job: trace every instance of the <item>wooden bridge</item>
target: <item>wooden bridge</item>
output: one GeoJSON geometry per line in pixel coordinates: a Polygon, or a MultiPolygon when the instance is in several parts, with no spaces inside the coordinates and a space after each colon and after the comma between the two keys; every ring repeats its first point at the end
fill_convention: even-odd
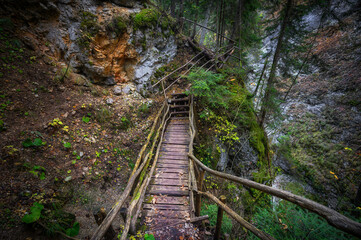
{"type": "Polygon", "coordinates": [[[208,192],[203,192],[203,180],[206,174],[211,175],[249,187],[294,203],[315,213],[327,220],[330,225],[355,236],[361,238],[361,224],[350,219],[332,209],[313,201],[294,194],[246,179],[213,170],[201,163],[193,154],[193,144],[196,134],[196,127],[193,108],[193,97],[182,94],[173,94],[171,99],[166,99],[158,113],[146,141],[139,154],[128,183],[124,191],[100,225],[93,234],[92,240],[105,238],[114,239],[114,232],[110,231],[112,222],[124,204],[129,202],[126,212],[125,225],[120,239],[126,240],[129,232],[135,235],[138,225],[146,225],[148,228],[147,232],[153,234],[156,239],[202,239],[201,235],[192,223],[205,219],[208,216],[200,216],[201,198],[206,197],[218,205],[219,209],[216,231],[214,238],[219,240],[221,223],[224,210],[231,217],[245,228],[253,233],[261,239],[275,239],[258,229],[231,209],[220,199],[208,192]]]}

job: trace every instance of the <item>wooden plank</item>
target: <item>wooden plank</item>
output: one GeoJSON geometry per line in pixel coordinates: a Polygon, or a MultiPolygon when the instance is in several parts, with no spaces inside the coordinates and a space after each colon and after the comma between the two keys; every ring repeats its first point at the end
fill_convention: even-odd
{"type": "Polygon", "coordinates": [[[182,165],[184,164],[189,165],[189,161],[186,159],[158,159],[158,162],[161,163],[177,164],[182,164],[182,165]]]}
{"type": "Polygon", "coordinates": [[[181,168],[179,169],[184,168],[188,168],[188,164],[186,163],[161,163],[157,164],[157,167],[160,168],[181,168]]]}
{"type": "Polygon", "coordinates": [[[189,210],[189,206],[181,205],[177,205],[159,204],[149,204],[145,203],[144,205],[143,203],[143,209],[147,209],[152,210],[150,209],[161,210],[166,210],[181,211],[185,211],[189,210]]]}
{"type": "Polygon", "coordinates": [[[170,157],[174,156],[174,158],[179,157],[184,157],[188,158],[188,153],[180,152],[162,152],[159,156],[159,158],[166,157],[170,157]]]}
{"type": "Polygon", "coordinates": [[[188,158],[185,156],[175,156],[169,155],[165,155],[157,159],[160,160],[168,160],[175,161],[177,160],[184,161],[188,162],[188,158]]]}
{"type": "Polygon", "coordinates": [[[164,144],[179,145],[189,146],[190,141],[182,140],[177,140],[179,141],[175,140],[167,140],[163,141],[164,144]]]}
{"type": "Polygon", "coordinates": [[[189,191],[179,191],[175,190],[173,191],[169,190],[163,191],[165,190],[149,190],[149,194],[159,195],[170,196],[187,196],[189,195],[189,191]]]}
{"type": "Polygon", "coordinates": [[[172,168],[168,169],[164,168],[156,168],[156,173],[177,173],[182,175],[183,174],[188,174],[188,170],[187,168],[179,169],[172,168]]]}
{"type": "Polygon", "coordinates": [[[163,148],[169,148],[167,147],[172,148],[176,148],[187,149],[188,147],[188,146],[173,144],[167,144],[165,143],[160,146],[163,148]]]}
{"type": "Polygon", "coordinates": [[[172,219],[177,218],[179,219],[190,218],[190,215],[188,211],[177,211],[165,210],[161,211],[149,210],[144,210],[144,212],[143,212],[145,217],[158,218],[165,218],[172,219]]]}
{"type": "Polygon", "coordinates": [[[167,172],[160,172],[162,173],[157,173],[153,176],[157,176],[158,179],[163,179],[161,178],[168,179],[188,179],[188,175],[187,173],[179,174],[181,173],[167,172]]]}
{"type": "Polygon", "coordinates": [[[188,185],[188,180],[179,178],[177,179],[173,179],[157,178],[153,177],[151,181],[151,184],[154,185],[160,185],[177,186],[181,186],[188,185]]]}
{"type": "Polygon", "coordinates": [[[188,186],[181,187],[177,186],[172,186],[156,185],[148,185],[151,187],[148,189],[152,190],[167,191],[174,191],[187,192],[188,194],[188,186]]]}
{"type": "Polygon", "coordinates": [[[188,205],[189,203],[189,197],[185,196],[180,197],[176,196],[167,196],[151,195],[147,195],[145,199],[145,202],[148,203],[154,202],[160,204],[172,204],[177,205],[179,204],[184,205],[188,205]]]}

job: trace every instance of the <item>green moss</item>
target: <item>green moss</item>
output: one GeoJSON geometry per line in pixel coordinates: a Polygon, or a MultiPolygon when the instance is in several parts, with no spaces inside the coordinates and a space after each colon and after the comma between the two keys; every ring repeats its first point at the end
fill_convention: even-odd
{"type": "Polygon", "coordinates": [[[156,25],[159,17],[160,16],[159,12],[153,9],[143,9],[143,10],[135,15],[133,21],[134,19],[134,28],[137,29],[142,29],[151,27],[156,25]]]}
{"type": "Polygon", "coordinates": [[[89,47],[93,37],[98,33],[100,28],[98,24],[97,23],[97,16],[91,13],[91,12],[84,11],[82,12],[81,13],[81,24],[80,22],[81,35],[77,40],[78,44],[82,47],[89,47]]]}
{"type": "Polygon", "coordinates": [[[115,16],[107,26],[107,31],[111,32],[115,32],[117,36],[119,36],[127,31],[127,25],[129,24],[129,20],[121,16],[115,16]]]}
{"type": "Polygon", "coordinates": [[[263,129],[259,126],[255,118],[253,122],[252,120],[250,131],[250,137],[251,135],[250,142],[251,146],[258,152],[260,160],[264,159],[265,157],[265,148],[264,144],[267,144],[267,140],[264,135],[263,129]]]}

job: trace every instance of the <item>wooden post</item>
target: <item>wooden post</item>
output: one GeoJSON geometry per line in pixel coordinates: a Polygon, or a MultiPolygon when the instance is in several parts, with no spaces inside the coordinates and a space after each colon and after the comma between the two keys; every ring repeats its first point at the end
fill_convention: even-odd
{"type": "MultiPolygon", "coordinates": [[[[106,217],[107,214],[106,213],[105,208],[102,207],[97,213],[98,214],[94,214],[95,219],[97,224],[99,225],[103,222],[106,217]]],[[[106,232],[104,238],[107,239],[113,239],[116,234],[116,233],[112,226],[110,224],[110,226],[106,232]]]]}
{"type": "MultiPolygon", "coordinates": [[[[218,205],[218,210],[217,219],[216,228],[214,238],[214,240],[219,240],[221,235],[221,230],[223,215],[223,209],[219,206],[218,205]]],[[[221,195],[220,198],[221,202],[224,203],[225,203],[226,199],[227,198],[223,195],[221,195]]]]}
{"type": "MultiPolygon", "coordinates": [[[[197,218],[198,217],[200,216],[201,206],[201,196],[202,195],[198,194],[196,196],[196,210],[195,214],[197,218]]],[[[204,170],[200,170],[200,173],[198,177],[198,187],[199,191],[202,191],[202,187],[204,178],[205,172],[204,170]]]]}

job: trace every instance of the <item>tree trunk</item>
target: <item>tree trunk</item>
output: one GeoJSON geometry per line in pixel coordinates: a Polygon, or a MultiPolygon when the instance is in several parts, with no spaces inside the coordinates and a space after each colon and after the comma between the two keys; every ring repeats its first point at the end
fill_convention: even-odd
{"type": "MultiPolygon", "coordinates": [[[[208,26],[208,22],[210,17],[210,7],[207,7],[206,13],[205,14],[205,18],[202,24],[202,25],[206,27],[208,26]]],[[[203,45],[205,39],[206,31],[208,31],[204,28],[202,28],[200,36],[199,44],[202,45],[203,45]]]]}
{"type": "Polygon", "coordinates": [[[293,4],[293,0],[287,0],[284,18],[282,22],[280,31],[276,48],[273,60],[269,77],[266,88],[264,97],[262,102],[262,106],[260,114],[260,126],[263,126],[266,116],[268,107],[272,106],[273,99],[272,98],[272,92],[274,85],[274,81],[277,67],[280,56],[282,45],[286,27],[289,21],[290,16],[293,4]]]}
{"type": "Polygon", "coordinates": [[[354,202],[355,202],[356,207],[360,207],[361,201],[361,181],[360,184],[358,188],[357,194],[354,202]]]}
{"type": "Polygon", "coordinates": [[[174,17],[175,17],[175,8],[176,4],[175,1],[177,0],[171,0],[170,11],[171,16],[174,17]]]}
{"type": "Polygon", "coordinates": [[[262,79],[265,71],[267,67],[268,63],[268,58],[267,58],[264,64],[261,74],[259,79],[255,90],[253,94],[253,96],[256,96],[262,79]]]}
{"type": "Polygon", "coordinates": [[[183,30],[183,23],[184,25],[183,20],[184,4],[184,0],[180,0],[180,8],[178,16],[178,21],[180,25],[180,32],[184,31],[183,30]]]}
{"type": "MultiPolygon", "coordinates": [[[[198,20],[198,11],[196,8],[195,17],[195,22],[193,26],[193,30],[192,33],[191,38],[194,39],[196,34],[196,24],[198,20]]],[[[199,0],[196,0],[196,3],[195,4],[197,9],[199,2],[199,0]]]]}

